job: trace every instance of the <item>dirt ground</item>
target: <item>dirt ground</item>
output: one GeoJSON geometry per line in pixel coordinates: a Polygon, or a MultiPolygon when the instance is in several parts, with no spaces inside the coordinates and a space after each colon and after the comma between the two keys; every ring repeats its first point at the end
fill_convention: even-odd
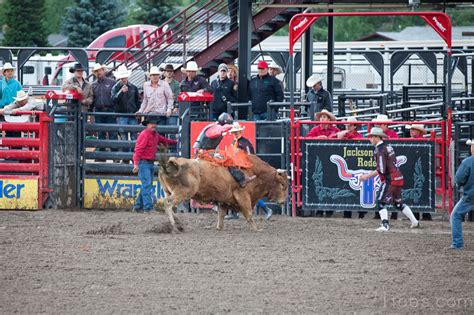
{"type": "Polygon", "coordinates": [[[226,222],[226,231],[215,231],[216,214],[179,214],[187,229],[181,234],[160,233],[165,217],[161,213],[139,214],[122,211],[73,211],[46,210],[37,212],[0,212],[0,313],[201,313],[409,313],[474,313],[474,223],[463,224],[466,247],[464,251],[445,250],[450,243],[449,223],[445,221],[424,222],[422,230],[410,230],[408,221],[393,221],[391,232],[384,234],[374,232],[378,222],[372,219],[312,218],[291,218],[276,216],[271,222],[257,221],[263,232],[251,232],[243,219],[226,222]]]}

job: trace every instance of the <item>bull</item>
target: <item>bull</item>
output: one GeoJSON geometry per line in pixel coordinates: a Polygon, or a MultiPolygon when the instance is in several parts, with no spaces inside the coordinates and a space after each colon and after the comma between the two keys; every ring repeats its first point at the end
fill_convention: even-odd
{"type": "Polygon", "coordinates": [[[168,158],[165,154],[161,154],[159,180],[165,192],[165,210],[173,229],[176,227],[176,218],[173,210],[180,203],[193,199],[201,203],[219,203],[217,230],[224,230],[224,217],[228,209],[232,209],[241,213],[256,232],[258,229],[252,215],[252,211],[258,201],[264,197],[281,205],[285,203],[288,193],[288,176],[286,170],[277,170],[254,155],[248,155],[252,164],[252,168],[244,170],[247,176],[256,175],[256,178],[244,187],[240,186],[231,175],[227,168],[202,159],[189,159],[178,157],[168,158]]]}

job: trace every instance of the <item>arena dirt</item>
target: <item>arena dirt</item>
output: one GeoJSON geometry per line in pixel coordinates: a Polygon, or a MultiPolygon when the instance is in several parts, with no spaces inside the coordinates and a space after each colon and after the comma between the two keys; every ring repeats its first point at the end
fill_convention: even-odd
{"type": "Polygon", "coordinates": [[[444,249],[450,244],[449,222],[445,221],[425,222],[423,230],[409,230],[407,221],[393,221],[391,233],[381,234],[374,231],[378,222],[370,219],[314,218],[297,218],[277,217],[269,223],[258,220],[263,232],[252,232],[243,220],[226,222],[226,231],[215,231],[216,214],[179,214],[185,228],[185,233],[167,234],[166,217],[161,214],[138,214],[122,211],[68,211],[46,210],[37,212],[0,212],[0,262],[1,274],[0,313],[175,313],[355,313],[474,313],[474,223],[464,223],[466,251],[453,251],[444,249]]]}

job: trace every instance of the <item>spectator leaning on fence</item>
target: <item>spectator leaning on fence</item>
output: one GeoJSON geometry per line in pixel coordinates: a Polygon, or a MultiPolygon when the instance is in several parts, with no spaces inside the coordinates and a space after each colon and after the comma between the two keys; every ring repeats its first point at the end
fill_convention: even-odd
{"type": "MultiPolygon", "coordinates": [[[[333,137],[340,131],[339,129],[330,124],[320,124],[310,130],[306,137],[312,137],[322,139],[333,137]]],[[[330,112],[325,109],[315,114],[315,120],[323,122],[332,121],[336,121],[336,117],[330,112]]]]}
{"type": "Polygon", "coordinates": [[[176,145],[177,141],[166,138],[162,136],[156,131],[157,121],[152,118],[146,118],[142,123],[146,128],[140,133],[136,142],[133,158],[134,164],[133,172],[138,174],[141,184],[141,188],[132,211],[139,212],[151,212],[153,208],[152,190],[154,173],[154,163],[158,146],[159,145],[176,145]]]}
{"type": "MultiPolygon", "coordinates": [[[[238,67],[232,64],[228,64],[228,71],[227,75],[229,79],[235,83],[238,83],[238,67]]],[[[234,86],[234,87],[237,92],[237,85],[234,86]]]]}
{"type": "Polygon", "coordinates": [[[380,114],[375,118],[371,121],[376,123],[374,126],[382,129],[389,139],[397,139],[399,138],[398,134],[394,131],[388,128],[388,124],[386,124],[393,121],[389,119],[387,115],[380,114]]]}
{"type": "Polygon", "coordinates": [[[274,77],[269,75],[267,62],[263,61],[259,61],[257,66],[258,68],[258,75],[251,79],[249,86],[249,98],[252,104],[253,120],[267,120],[268,116],[267,107],[267,103],[271,101],[278,102],[282,102],[284,99],[283,91],[279,80],[274,77]]]}
{"type": "MultiPolygon", "coordinates": [[[[128,79],[131,73],[124,64],[117,69],[119,70],[113,73],[118,82],[112,87],[112,98],[115,103],[115,112],[117,113],[132,114],[132,116],[121,116],[117,117],[117,124],[124,125],[137,125],[137,119],[133,114],[139,109],[139,94],[138,89],[134,84],[130,83],[128,79]]],[[[122,140],[128,140],[128,133],[124,133],[119,135],[122,140]]],[[[136,134],[131,132],[131,140],[136,140],[136,134]]]]}
{"type": "Polygon", "coordinates": [[[93,101],[93,92],[91,84],[85,80],[83,76],[84,70],[81,64],[75,63],[73,67],[69,69],[69,72],[74,74],[74,76],[66,81],[65,82],[62,87],[62,91],[75,91],[82,96],[81,102],[81,111],[85,112],[89,111],[93,101]]]}
{"type": "Polygon", "coordinates": [[[213,91],[213,96],[214,98],[210,105],[211,109],[211,119],[216,120],[220,114],[227,111],[227,102],[236,102],[236,92],[234,88],[235,83],[229,79],[227,77],[228,68],[226,64],[223,63],[218,66],[218,77],[211,83],[211,87],[213,91]]]}
{"type": "Polygon", "coordinates": [[[0,81],[0,109],[10,104],[14,101],[14,97],[16,96],[17,92],[22,90],[22,86],[19,81],[14,78],[15,68],[9,63],[5,63],[1,69],[1,74],[2,72],[3,77],[0,81]]]}
{"type": "Polygon", "coordinates": [[[410,137],[416,139],[423,139],[425,134],[427,133],[426,129],[424,128],[423,124],[414,124],[412,125],[406,125],[405,128],[409,130],[410,130],[410,137]]]}
{"type": "Polygon", "coordinates": [[[474,140],[472,139],[465,142],[469,146],[471,155],[463,160],[455,174],[455,182],[457,186],[463,188],[463,193],[461,198],[457,203],[452,211],[450,220],[451,226],[452,238],[451,249],[464,249],[464,243],[462,233],[462,220],[466,213],[474,209],[474,140]]]}
{"type": "Polygon", "coordinates": [[[343,140],[354,139],[361,139],[364,137],[356,130],[358,130],[360,125],[356,124],[351,124],[351,122],[357,122],[357,118],[352,116],[347,118],[345,126],[346,130],[340,131],[330,136],[330,138],[345,139],[343,140]]]}
{"type": "Polygon", "coordinates": [[[167,119],[172,113],[174,105],[173,93],[169,85],[166,81],[160,79],[161,74],[157,66],[153,66],[150,70],[149,75],[150,81],[144,82],[143,95],[143,100],[140,108],[136,114],[142,114],[155,115],[160,116],[156,119],[159,125],[167,125],[167,119]]]}
{"type": "MultiPolygon", "coordinates": [[[[164,81],[166,81],[169,85],[172,91],[173,95],[174,105],[172,113],[172,115],[177,115],[179,111],[178,109],[178,105],[177,98],[180,92],[179,82],[178,81],[174,79],[174,70],[173,65],[169,64],[167,64],[164,68],[160,68],[160,70],[164,75],[164,81]]],[[[170,116],[168,119],[168,124],[171,125],[176,125],[177,123],[177,117],[175,116],[170,116]]]]}
{"type": "Polygon", "coordinates": [[[333,111],[332,96],[328,91],[323,88],[322,82],[322,78],[316,75],[312,75],[307,79],[306,83],[307,87],[311,88],[306,97],[306,101],[309,102],[312,109],[311,113],[316,112],[320,112],[324,110],[331,112],[333,111]]]}
{"type": "Polygon", "coordinates": [[[22,90],[17,92],[16,97],[14,97],[14,102],[9,105],[5,106],[4,108],[0,109],[0,115],[9,114],[15,115],[17,112],[32,111],[44,111],[44,105],[42,101],[36,100],[32,97],[29,97],[27,93],[22,90]]]}

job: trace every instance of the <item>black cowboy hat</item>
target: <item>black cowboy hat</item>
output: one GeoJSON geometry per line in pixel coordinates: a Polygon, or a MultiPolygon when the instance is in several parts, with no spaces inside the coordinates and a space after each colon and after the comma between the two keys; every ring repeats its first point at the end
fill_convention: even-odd
{"type": "Polygon", "coordinates": [[[158,123],[157,119],[151,118],[146,118],[142,121],[142,125],[146,127],[149,123],[151,123],[158,124],[158,123]]]}
{"type": "Polygon", "coordinates": [[[77,64],[73,64],[75,65],[69,69],[70,74],[71,73],[74,73],[76,71],[85,71],[81,64],[79,63],[75,63],[77,64]]]}
{"type": "Polygon", "coordinates": [[[174,71],[173,65],[169,64],[168,64],[163,68],[164,67],[160,67],[160,71],[174,71]]]}

